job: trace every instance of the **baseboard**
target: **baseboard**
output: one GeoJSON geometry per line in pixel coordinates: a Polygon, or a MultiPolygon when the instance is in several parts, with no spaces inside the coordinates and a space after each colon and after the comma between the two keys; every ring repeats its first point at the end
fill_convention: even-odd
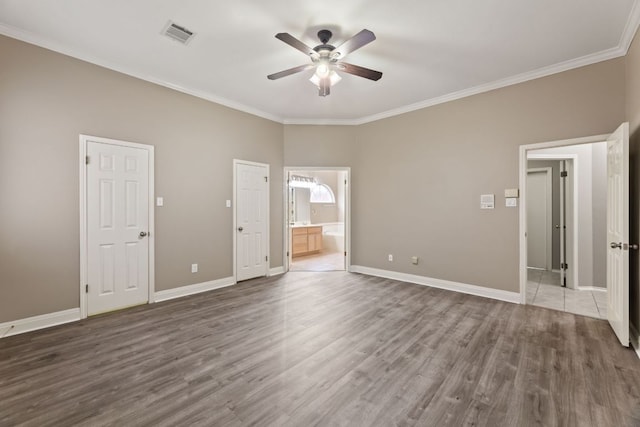
{"type": "Polygon", "coordinates": [[[75,308],[31,317],[3,323],[0,323],[0,338],[7,337],[54,326],[80,320],[80,308],[75,308]]]}
{"type": "Polygon", "coordinates": [[[213,290],[233,285],[236,283],[233,277],[224,278],[215,280],[191,285],[184,286],[167,290],[159,291],[155,292],[155,302],[160,302],[182,297],[195,294],[213,290]]]}
{"type": "Polygon", "coordinates": [[[630,323],[630,340],[631,344],[637,355],[640,359],[640,335],[634,325],[630,323]]]}
{"type": "Polygon", "coordinates": [[[279,266],[281,267],[275,267],[270,269],[269,272],[269,276],[271,276],[280,275],[285,273],[284,268],[284,266],[279,266]]]}
{"type": "Polygon", "coordinates": [[[352,265],[350,271],[354,273],[358,273],[401,281],[442,289],[483,297],[519,304],[520,304],[520,293],[493,289],[480,286],[449,281],[410,274],[391,271],[355,265],[352,265]]]}
{"type": "Polygon", "coordinates": [[[595,291],[606,292],[606,287],[587,286],[578,286],[578,290],[583,291],[595,291]]]}

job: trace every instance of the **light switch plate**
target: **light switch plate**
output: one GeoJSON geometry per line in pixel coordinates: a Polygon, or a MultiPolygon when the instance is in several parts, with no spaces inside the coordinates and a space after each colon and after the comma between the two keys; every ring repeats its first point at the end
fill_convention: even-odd
{"type": "Polygon", "coordinates": [[[160,207],[164,205],[163,197],[157,197],[156,204],[156,206],[160,207]]]}
{"type": "Polygon", "coordinates": [[[229,208],[231,207],[231,200],[226,200],[226,207],[229,208]]]}
{"type": "Polygon", "coordinates": [[[511,197],[512,198],[506,198],[505,201],[505,206],[508,207],[517,207],[517,200],[519,199],[515,198],[511,197]]]}
{"type": "Polygon", "coordinates": [[[505,198],[518,198],[519,196],[519,189],[505,189],[505,198]]]}

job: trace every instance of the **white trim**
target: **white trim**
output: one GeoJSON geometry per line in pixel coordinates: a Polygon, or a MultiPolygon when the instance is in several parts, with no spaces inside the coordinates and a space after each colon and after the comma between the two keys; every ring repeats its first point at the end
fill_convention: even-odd
{"type": "Polygon", "coordinates": [[[640,357],[640,335],[637,330],[635,326],[631,323],[629,325],[630,329],[629,334],[630,342],[638,357],[639,359],[640,357]]]}
{"type": "Polygon", "coordinates": [[[155,167],[154,146],[151,145],[79,134],[79,166],[80,180],[79,191],[80,215],[80,318],[85,319],[88,315],[87,300],[88,296],[85,289],[88,279],[88,271],[87,267],[88,257],[88,236],[86,216],[87,212],[87,169],[86,164],[87,146],[89,142],[95,142],[131,148],[143,149],[149,153],[148,185],[148,230],[149,248],[148,271],[149,284],[148,293],[148,303],[154,302],[155,284],[155,202],[154,191],[155,167]]]}
{"type": "Polygon", "coordinates": [[[279,266],[281,267],[275,267],[270,269],[269,272],[269,276],[273,276],[280,275],[285,273],[284,266],[279,266]]]}
{"type": "Polygon", "coordinates": [[[38,46],[108,69],[168,88],[185,94],[193,96],[236,110],[279,123],[283,123],[283,118],[273,114],[260,110],[220,96],[197,89],[178,85],[148,74],[138,72],[129,67],[106,60],[98,58],[89,54],[82,53],[77,50],[26,31],[9,26],[5,24],[0,24],[0,34],[38,46]]]}
{"type": "Polygon", "coordinates": [[[155,302],[160,302],[178,298],[191,295],[231,286],[237,284],[232,276],[225,278],[219,279],[201,283],[183,286],[176,288],[155,292],[155,302]]]}
{"type": "Polygon", "coordinates": [[[271,261],[270,248],[270,209],[271,205],[270,200],[270,189],[271,183],[270,168],[269,164],[237,159],[233,159],[233,175],[232,204],[233,226],[232,230],[233,236],[233,278],[236,283],[237,281],[237,232],[236,234],[237,225],[237,165],[241,164],[266,168],[267,179],[266,194],[266,217],[265,221],[266,225],[266,252],[267,260],[265,268],[265,276],[270,276],[270,265],[271,261]]]}
{"type": "Polygon", "coordinates": [[[518,304],[520,301],[520,295],[516,292],[500,290],[474,285],[432,278],[410,274],[355,265],[351,266],[351,272],[386,278],[411,283],[462,293],[518,304]]]}
{"type": "MultiPolygon", "coordinates": [[[[545,250],[546,252],[545,267],[543,270],[547,271],[552,269],[553,261],[552,253],[553,245],[553,236],[552,232],[553,216],[552,203],[553,205],[553,187],[552,182],[553,168],[549,167],[543,167],[541,168],[529,168],[527,171],[527,175],[530,173],[538,173],[542,172],[545,173],[545,184],[547,196],[546,211],[545,215],[546,217],[546,230],[544,231],[546,239],[546,246],[545,250]]],[[[530,265],[528,268],[532,268],[530,265]]]]}
{"type": "Polygon", "coordinates": [[[640,7],[636,0],[617,46],[602,51],[565,61],[535,70],[508,77],[398,108],[355,119],[334,119],[326,118],[306,119],[286,118],[254,108],[220,96],[200,90],[177,85],[156,77],[135,71],[128,67],[104,60],[52,41],[33,33],[4,24],[0,24],[0,34],[23,41],[143,80],[203,99],[240,111],[269,120],[287,125],[359,125],[433,106],[544,77],[577,68],[620,57],[626,55],[640,23],[640,7]]]}
{"type": "MultiPolygon", "coordinates": [[[[521,194],[519,210],[519,271],[520,293],[520,304],[526,304],[527,262],[526,225],[526,184],[528,151],[542,149],[576,145],[594,143],[606,141],[609,135],[597,135],[593,136],[561,140],[530,144],[520,145],[519,150],[519,186],[521,194]]],[[[577,244],[574,248],[574,260],[577,259],[577,244]]],[[[577,263],[576,265],[576,272],[573,279],[577,281],[577,263]]],[[[574,206],[574,212],[578,209],[577,202],[574,206]]],[[[577,192],[574,190],[574,203],[577,201],[575,197],[577,192]]],[[[574,175],[576,175],[576,165],[574,162],[574,175]]],[[[574,244],[577,233],[574,233],[574,244]]]]}
{"type": "Polygon", "coordinates": [[[345,264],[345,270],[351,273],[351,189],[350,185],[351,181],[351,167],[328,167],[323,166],[319,167],[299,166],[300,167],[284,166],[283,190],[284,200],[283,239],[283,264],[284,272],[288,272],[290,267],[290,262],[292,257],[291,242],[289,236],[289,232],[290,228],[288,211],[290,204],[287,180],[290,172],[295,171],[334,171],[346,173],[345,201],[345,228],[344,232],[346,257],[345,264]],[[289,256],[286,255],[289,251],[289,256]]]}
{"type": "Polygon", "coordinates": [[[40,315],[3,323],[0,324],[0,338],[7,337],[59,325],[80,320],[80,308],[74,308],[66,310],[40,315]]]}
{"type": "MultiPolygon", "coordinates": [[[[284,119],[283,124],[288,125],[360,125],[434,106],[522,83],[593,64],[625,56],[629,47],[618,46],[612,48],[531,71],[508,77],[429,99],[412,104],[355,119],[284,119]]],[[[634,17],[635,23],[631,22],[629,29],[634,25],[637,30],[638,19],[634,17]]],[[[627,43],[627,33],[623,37],[623,41],[627,43]]],[[[631,40],[633,39],[634,31],[631,35],[631,40]]]]}
{"type": "Polygon", "coordinates": [[[579,291],[594,291],[605,292],[607,291],[606,287],[588,286],[578,286],[577,289],[579,291]]]}
{"type": "Polygon", "coordinates": [[[619,42],[618,47],[623,50],[625,56],[627,54],[636,33],[640,24],[640,2],[635,0],[632,6],[632,9],[630,13],[626,24],[619,42]]]}

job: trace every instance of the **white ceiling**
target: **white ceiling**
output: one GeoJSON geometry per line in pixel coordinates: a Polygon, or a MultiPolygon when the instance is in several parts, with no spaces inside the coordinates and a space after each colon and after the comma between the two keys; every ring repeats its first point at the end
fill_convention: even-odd
{"type": "Polygon", "coordinates": [[[20,39],[267,118],[285,123],[321,123],[358,124],[583,65],[624,55],[638,26],[640,10],[636,0],[353,0],[237,0],[225,2],[212,0],[0,0],[0,33],[20,39]],[[273,37],[277,32],[287,32],[311,46],[319,44],[315,34],[323,27],[335,32],[331,44],[338,45],[364,28],[374,31],[378,39],[349,55],[346,62],[382,71],[384,76],[377,82],[345,74],[327,98],[319,97],[316,88],[308,80],[312,70],[271,82],[266,75],[309,62],[308,57],[273,37]],[[184,46],[160,34],[169,19],[197,34],[188,45],[184,46]]]}

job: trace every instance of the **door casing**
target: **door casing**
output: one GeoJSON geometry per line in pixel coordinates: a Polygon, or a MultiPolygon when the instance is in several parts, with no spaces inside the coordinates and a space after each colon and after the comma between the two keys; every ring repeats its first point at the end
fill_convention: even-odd
{"type": "MultiPolygon", "coordinates": [[[[534,150],[576,145],[604,142],[609,138],[609,134],[585,137],[522,145],[519,148],[519,187],[521,191],[520,197],[519,218],[519,274],[520,304],[526,304],[527,262],[527,249],[526,232],[527,228],[526,213],[526,184],[528,152],[534,150]]],[[[573,281],[577,280],[577,233],[574,233],[574,264],[576,267],[573,281]]],[[[578,206],[576,198],[578,193],[574,190],[574,216],[578,206]]],[[[577,176],[577,169],[574,162],[574,176],[577,176]]],[[[574,217],[574,228],[577,222],[574,217]]]]}
{"type": "Polygon", "coordinates": [[[143,149],[149,152],[149,182],[148,193],[149,207],[148,211],[149,231],[148,237],[149,243],[148,275],[149,279],[148,302],[152,304],[155,300],[155,232],[154,209],[154,146],[150,145],[80,134],[79,139],[79,178],[80,241],[80,282],[79,287],[80,315],[82,319],[87,317],[88,309],[86,287],[88,279],[88,243],[87,216],[88,210],[87,201],[87,167],[86,163],[88,142],[95,142],[131,148],[143,149]]]}
{"type": "Polygon", "coordinates": [[[291,171],[337,171],[346,173],[345,204],[345,228],[344,232],[346,257],[345,262],[345,271],[351,272],[351,167],[318,167],[300,166],[298,167],[284,167],[283,192],[283,210],[284,214],[283,223],[283,262],[284,272],[288,272],[290,267],[291,251],[291,243],[288,211],[290,204],[290,195],[287,180],[291,171]]]}

